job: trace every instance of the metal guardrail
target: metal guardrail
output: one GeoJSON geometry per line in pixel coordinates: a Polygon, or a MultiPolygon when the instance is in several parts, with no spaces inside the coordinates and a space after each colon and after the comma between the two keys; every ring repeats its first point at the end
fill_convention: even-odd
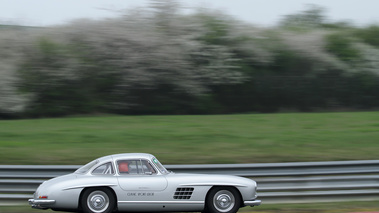
{"type": "MultiPolygon", "coordinates": [[[[288,203],[315,202],[359,200],[379,200],[379,160],[371,160],[369,161],[347,161],[325,162],[283,163],[245,164],[223,164],[201,165],[166,165],[166,168],[178,173],[228,174],[242,176],[254,179],[258,182],[258,194],[263,203],[288,203]]],[[[45,180],[61,175],[71,173],[80,167],[75,165],[69,166],[46,166],[16,165],[0,165],[0,204],[22,203],[26,204],[26,200],[31,197],[38,186],[45,180]]]]}

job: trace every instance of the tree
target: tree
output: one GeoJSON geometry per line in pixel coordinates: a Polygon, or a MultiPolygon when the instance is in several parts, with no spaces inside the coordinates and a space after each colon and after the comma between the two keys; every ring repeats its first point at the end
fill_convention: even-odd
{"type": "Polygon", "coordinates": [[[286,15],[283,20],[281,20],[279,25],[284,27],[291,28],[316,28],[321,27],[325,24],[326,20],[325,12],[325,8],[316,5],[310,4],[311,5],[307,5],[307,9],[296,14],[286,15]]]}
{"type": "Polygon", "coordinates": [[[325,47],[328,52],[336,56],[341,60],[349,64],[353,65],[360,57],[360,52],[356,47],[354,44],[354,39],[349,36],[349,34],[342,32],[336,32],[338,33],[333,33],[326,36],[326,43],[325,47]]]}
{"type": "Polygon", "coordinates": [[[119,18],[103,21],[80,20],[69,25],[53,28],[43,34],[43,38],[26,53],[25,60],[20,70],[23,81],[23,90],[33,94],[34,100],[30,109],[38,113],[43,113],[43,108],[49,108],[51,114],[79,113],[84,111],[91,112],[98,110],[106,110],[111,112],[128,113],[141,112],[169,113],[173,111],[193,107],[193,99],[197,99],[208,92],[211,85],[240,83],[243,77],[235,63],[236,59],[228,47],[224,45],[208,44],[200,39],[205,31],[196,27],[202,24],[192,17],[182,16],[175,12],[175,5],[171,5],[169,11],[165,5],[174,1],[153,1],[157,4],[153,10],[141,10],[129,12],[119,18]]]}
{"type": "Polygon", "coordinates": [[[375,25],[373,25],[366,28],[358,29],[355,31],[354,35],[363,41],[363,42],[376,47],[379,48],[379,26],[375,25]]]}
{"type": "Polygon", "coordinates": [[[0,28],[0,49],[3,51],[0,51],[0,117],[11,117],[23,112],[25,106],[28,101],[28,96],[20,93],[18,90],[18,79],[15,71],[17,68],[17,64],[21,57],[21,53],[24,47],[29,41],[30,32],[24,29],[20,28],[15,29],[13,28],[0,28]]]}

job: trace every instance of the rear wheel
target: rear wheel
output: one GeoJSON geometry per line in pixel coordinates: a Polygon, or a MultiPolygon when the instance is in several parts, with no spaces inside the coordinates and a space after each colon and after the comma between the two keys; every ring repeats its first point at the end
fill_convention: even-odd
{"type": "Polygon", "coordinates": [[[215,213],[233,213],[237,212],[241,205],[241,200],[238,192],[236,188],[230,187],[215,187],[209,192],[207,197],[206,200],[206,212],[215,213]]]}
{"type": "Polygon", "coordinates": [[[81,203],[83,212],[86,213],[110,213],[114,210],[115,206],[115,197],[109,188],[91,188],[84,191],[84,192],[81,198],[81,203]]]}

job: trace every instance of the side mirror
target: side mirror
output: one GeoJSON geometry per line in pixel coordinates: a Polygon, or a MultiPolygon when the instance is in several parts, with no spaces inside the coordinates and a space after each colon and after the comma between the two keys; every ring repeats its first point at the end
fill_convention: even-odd
{"type": "Polygon", "coordinates": [[[154,173],[150,172],[145,172],[145,175],[152,175],[154,173]]]}

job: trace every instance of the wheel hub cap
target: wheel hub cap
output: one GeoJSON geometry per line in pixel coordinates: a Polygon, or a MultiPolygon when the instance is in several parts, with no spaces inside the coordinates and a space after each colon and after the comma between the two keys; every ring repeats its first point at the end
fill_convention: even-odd
{"type": "Polygon", "coordinates": [[[213,200],[214,202],[214,207],[220,212],[227,212],[229,211],[234,207],[235,203],[235,199],[233,195],[230,191],[226,190],[221,190],[216,193],[213,200]]]}
{"type": "Polygon", "coordinates": [[[104,192],[100,191],[94,191],[88,196],[87,203],[90,210],[96,213],[100,213],[105,211],[108,208],[109,204],[109,199],[107,195],[104,192]]]}

